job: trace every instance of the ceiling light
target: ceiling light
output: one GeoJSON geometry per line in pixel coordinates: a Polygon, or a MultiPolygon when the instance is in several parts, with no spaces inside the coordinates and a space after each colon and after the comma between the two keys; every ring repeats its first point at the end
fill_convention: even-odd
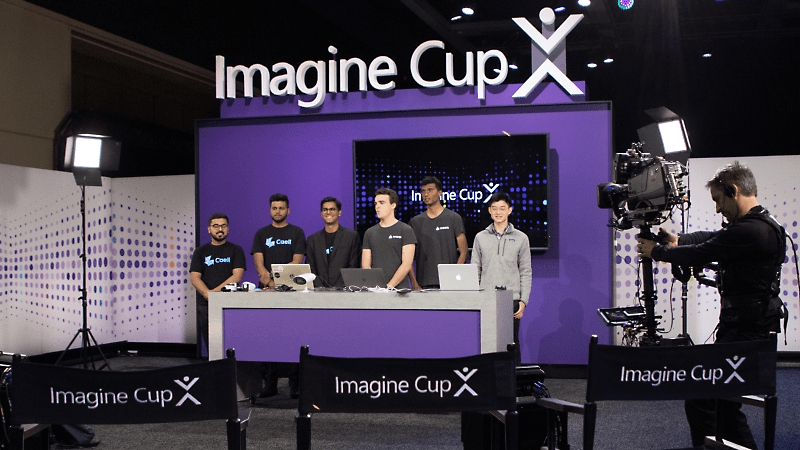
{"type": "Polygon", "coordinates": [[[509,64],[509,69],[513,70],[517,70],[518,68],[518,66],[517,65],[512,63],[513,64],[509,64]]]}
{"type": "Polygon", "coordinates": [[[461,17],[463,16],[457,15],[453,17],[449,20],[453,21],[457,21],[463,18],[461,17]]]}
{"type": "Polygon", "coordinates": [[[613,62],[614,61],[613,58],[607,58],[602,61],[606,64],[609,64],[613,62]]]}
{"type": "Polygon", "coordinates": [[[559,13],[566,11],[566,7],[562,6],[560,6],[556,8],[555,7],[554,12],[559,13]]]}
{"type": "Polygon", "coordinates": [[[634,0],[618,0],[618,7],[623,10],[628,10],[632,8],[634,4],[634,0]]]}
{"type": "Polygon", "coordinates": [[[588,68],[593,69],[597,67],[597,64],[593,62],[589,63],[587,65],[588,68]]]}
{"type": "Polygon", "coordinates": [[[705,53],[701,56],[704,58],[711,58],[712,56],[712,54],[710,53],[705,53]]]}
{"type": "Polygon", "coordinates": [[[578,0],[578,5],[582,7],[586,7],[590,6],[591,2],[591,0],[578,0]]]}
{"type": "Polygon", "coordinates": [[[462,13],[468,16],[470,16],[474,14],[474,9],[470,7],[463,7],[461,11],[462,11],[462,13]]]}

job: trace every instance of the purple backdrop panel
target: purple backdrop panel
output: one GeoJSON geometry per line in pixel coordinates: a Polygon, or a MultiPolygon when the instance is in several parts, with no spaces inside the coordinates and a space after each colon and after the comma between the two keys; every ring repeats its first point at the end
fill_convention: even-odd
{"type": "MultiPolygon", "coordinates": [[[[230,240],[249,251],[256,229],[270,223],[268,196],[279,191],[290,196],[289,222],[302,227],[308,235],[323,228],[318,201],[329,195],[343,201],[342,225],[353,227],[353,198],[361,192],[354,186],[352,145],[356,140],[541,133],[550,134],[550,213],[551,247],[545,253],[532,255],[533,277],[532,292],[520,328],[523,363],[558,364],[587,364],[589,336],[597,333],[601,343],[611,343],[612,330],[598,318],[595,310],[612,306],[612,236],[607,225],[611,213],[596,206],[596,185],[611,181],[612,141],[611,131],[612,117],[610,103],[572,103],[557,105],[518,104],[509,106],[452,107],[453,103],[466,102],[459,91],[449,88],[432,95],[431,89],[409,94],[397,92],[379,100],[384,112],[359,112],[373,110],[359,94],[328,101],[342,112],[325,114],[308,112],[288,117],[269,107],[260,111],[277,117],[209,120],[198,122],[197,137],[198,165],[197,173],[198,213],[200,243],[209,241],[205,224],[210,214],[219,210],[230,216],[230,240]],[[397,110],[410,107],[404,95],[414,96],[416,110],[397,110]]],[[[400,193],[401,205],[417,187],[418,180],[389,179],[386,184],[400,193]]],[[[250,256],[244,281],[258,281],[250,256]]],[[[489,90],[486,105],[494,101],[489,90]]],[[[237,100],[232,102],[238,107],[245,100],[237,100]]],[[[262,99],[252,99],[252,107],[262,99]]]]}
{"type": "Polygon", "coordinates": [[[314,355],[349,357],[439,358],[458,357],[480,354],[480,311],[390,310],[293,309],[227,309],[223,311],[224,348],[235,348],[237,360],[248,361],[298,362],[300,346],[308,345],[314,355]]]}

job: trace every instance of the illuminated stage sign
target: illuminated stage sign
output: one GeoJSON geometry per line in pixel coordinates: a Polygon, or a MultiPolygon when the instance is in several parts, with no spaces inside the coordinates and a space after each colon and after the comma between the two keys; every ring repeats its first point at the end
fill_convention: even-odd
{"type": "MultiPolygon", "coordinates": [[[[216,99],[236,98],[237,79],[241,73],[244,86],[244,97],[252,98],[254,94],[254,78],[258,75],[261,88],[261,96],[281,96],[303,94],[314,97],[309,101],[298,99],[298,106],[305,108],[317,108],[323,105],[327,93],[350,92],[349,78],[353,70],[357,72],[358,91],[365,92],[370,85],[375,90],[386,91],[395,89],[395,82],[391,79],[398,74],[396,62],[387,56],[378,56],[368,63],[360,58],[336,59],[338,50],[330,45],[331,60],[305,61],[296,68],[289,63],[281,62],[272,65],[271,70],[262,64],[227,66],[223,55],[216,56],[216,99]],[[315,82],[310,86],[306,78],[309,73],[315,74],[315,82]]],[[[583,95],[582,91],[565,75],[565,65],[564,51],[566,36],[583,19],[583,15],[570,15],[558,29],[554,28],[555,14],[551,8],[543,8],[538,16],[542,22],[542,33],[525,18],[513,18],[514,23],[531,39],[532,59],[539,63],[526,82],[513,94],[513,98],[526,98],[548,74],[570,95],[583,95]]],[[[457,80],[454,75],[454,55],[448,51],[441,62],[445,68],[445,79],[426,80],[419,72],[420,60],[431,50],[445,48],[444,43],[438,40],[429,40],[418,45],[412,54],[410,65],[412,77],[419,86],[425,88],[443,88],[446,83],[451,86],[477,86],[478,99],[485,100],[486,86],[500,85],[505,81],[508,73],[508,60],[502,51],[495,49],[487,51],[469,52],[465,54],[465,76],[457,80]],[[488,78],[485,68],[492,59],[501,66],[494,76],[488,78]]]]}

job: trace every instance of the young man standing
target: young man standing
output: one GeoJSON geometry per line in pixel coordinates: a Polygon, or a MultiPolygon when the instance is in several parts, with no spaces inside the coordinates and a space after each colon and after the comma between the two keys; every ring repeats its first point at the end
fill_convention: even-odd
{"type": "Polygon", "coordinates": [[[276,286],[271,273],[271,264],[298,264],[302,263],[306,250],[306,239],[302,228],[287,223],[287,218],[290,212],[289,207],[289,200],[286,195],[278,193],[270,196],[270,214],[273,221],[270,225],[263,227],[256,232],[251,250],[255,266],[259,276],[260,287],[272,289],[276,286]]]}
{"type": "Polygon", "coordinates": [[[415,235],[411,227],[401,222],[395,218],[395,210],[399,199],[397,193],[393,189],[381,188],[376,190],[374,199],[376,214],[380,222],[365,231],[362,254],[362,268],[382,268],[388,288],[409,288],[408,275],[411,269],[415,251],[416,241],[415,235]]]}
{"type": "Polygon", "coordinates": [[[225,214],[215,213],[209,218],[208,231],[212,241],[199,247],[193,253],[190,268],[190,279],[193,286],[196,290],[197,318],[197,326],[207,347],[208,345],[209,334],[208,325],[208,292],[220,292],[223,287],[230,283],[240,283],[246,268],[246,259],[242,247],[227,241],[228,231],[228,218],[225,214]]]}
{"type": "Polygon", "coordinates": [[[421,197],[423,202],[427,207],[426,211],[414,217],[409,223],[415,234],[417,241],[415,256],[416,268],[410,272],[413,289],[417,290],[424,288],[439,288],[438,264],[462,264],[466,262],[468,247],[462,217],[441,204],[442,186],[441,182],[437,177],[427,176],[421,182],[421,197]]]}
{"type": "MultiPolygon", "coordinates": [[[[289,224],[286,220],[290,212],[288,196],[278,193],[270,197],[270,214],[273,221],[271,225],[265,226],[256,232],[251,250],[253,256],[255,267],[259,275],[259,286],[266,289],[275,289],[275,284],[271,271],[271,264],[302,263],[306,250],[306,241],[304,231],[299,227],[289,224]]],[[[264,390],[259,396],[268,397],[277,394],[278,367],[276,363],[265,362],[263,369],[264,390]]],[[[293,399],[298,397],[298,382],[299,368],[297,364],[293,364],[289,370],[289,379],[290,395],[293,399]]]]}
{"type": "Polygon", "coordinates": [[[315,283],[316,287],[345,287],[339,269],[360,267],[361,249],[361,239],[356,231],[344,227],[339,224],[339,218],[341,214],[341,202],[333,197],[327,197],[321,200],[321,215],[324,222],[324,228],[308,237],[306,260],[309,264],[312,272],[316,275],[315,283]]]}
{"type": "Polygon", "coordinates": [[[531,260],[529,239],[525,233],[515,229],[508,219],[513,210],[509,195],[501,192],[493,194],[489,202],[489,210],[493,223],[476,235],[472,252],[471,263],[478,266],[480,287],[485,290],[494,290],[497,286],[513,291],[514,307],[514,341],[516,345],[516,362],[520,365],[521,359],[519,340],[519,326],[530,295],[532,278],[531,260]]]}

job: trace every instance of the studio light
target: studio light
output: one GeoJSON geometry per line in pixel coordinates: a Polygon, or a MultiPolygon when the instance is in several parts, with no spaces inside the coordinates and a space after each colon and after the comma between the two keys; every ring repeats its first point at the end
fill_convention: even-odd
{"type": "Polygon", "coordinates": [[[64,168],[73,172],[76,183],[81,189],[80,208],[82,224],[80,228],[82,251],[80,255],[82,262],[82,280],[80,301],[82,309],[82,325],[56,361],[56,366],[65,357],[77,338],[81,338],[81,354],[84,369],[88,369],[90,361],[93,368],[95,368],[94,361],[90,351],[94,347],[104,362],[99,370],[110,367],[101,349],[88,324],[87,254],[86,211],[86,186],[102,186],[101,170],[113,171],[118,170],[120,157],[121,143],[106,136],[87,134],[78,134],[66,138],[66,144],[64,156],[64,168]]]}
{"type": "Polygon", "coordinates": [[[121,149],[121,143],[106,136],[83,134],[67,137],[64,161],[64,168],[73,172],[76,182],[80,186],[102,186],[101,171],[112,171],[118,169],[121,149]]]}
{"type": "Polygon", "coordinates": [[[676,161],[686,165],[690,156],[691,146],[684,122],[677,114],[664,107],[660,107],[644,111],[656,122],[637,130],[639,138],[644,144],[644,150],[654,156],[659,156],[670,161],[676,161]]]}
{"type": "Polygon", "coordinates": [[[468,16],[472,16],[474,13],[475,12],[473,8],[468,6],[464,6],[461,10],[463,14],[468,16]]]}

